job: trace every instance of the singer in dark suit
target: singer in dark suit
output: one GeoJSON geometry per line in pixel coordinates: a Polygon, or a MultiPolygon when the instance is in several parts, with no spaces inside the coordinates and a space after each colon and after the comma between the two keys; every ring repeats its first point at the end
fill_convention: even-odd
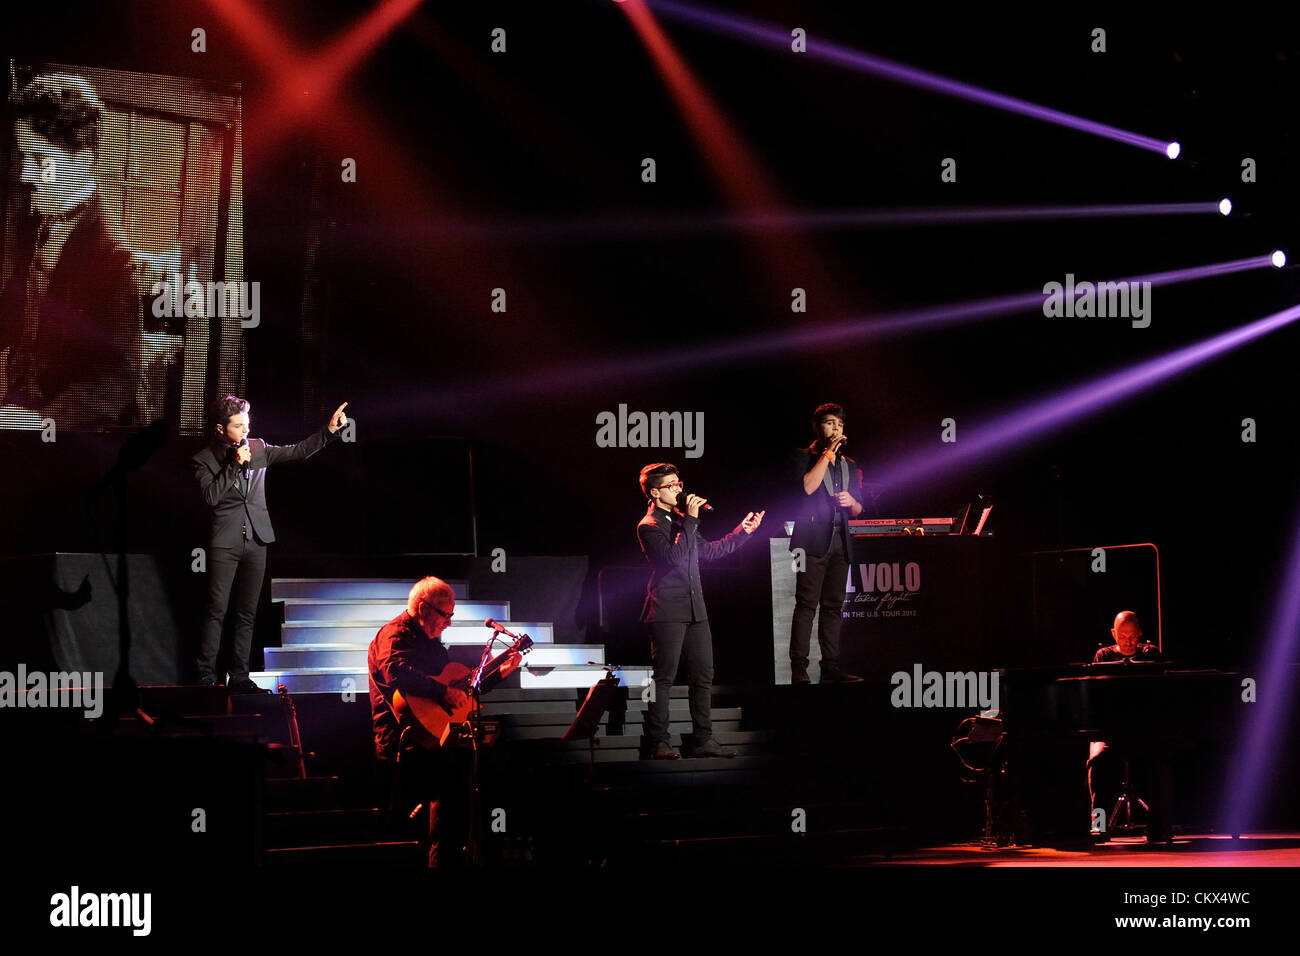
{"type": "Polygon", "coordinates": [[[217,683],[216,664],[232,586],[236,584],[237,623],[227,688],[236,693],[264,692],[249,677],[249,662],[255,618],[266,567],[267,545],[276,540],[265,498],[265,471],[273,465],[304,460],[322,449],[347,422],[343,404],[334,412],[327,426],[293,446],[273,446],[259,439],[248,439],[250,403],[231,394],[219,398],[214,408],[214,437],[208,446],[191,458],[204,501],[212,510],[208,563],[209,601],[201,633],[197,666],[200,683],[217,683]]]}
{"type": "Polygon", "coordinates": [[[751,513],[732,531],[719,541],[706,541],[699,535],[699,512],[708,501],[694,494],[686,495],[684,512],[677,505],[685,486],[670,463],[649,464],[640,472],[640,486],[648,501],[647,513],[638,524],[637,537],[651,571],[641,621],[647,624],[651,642],[653,669],[653,693],[645,719],[645,741],[654,759],[675,759],[679,756],[671,745],[669,730],[670,693],[680,663],[684,660],[688,671],[690,711],[695,741],[694,757],[734,757],[736,753],[722,749],[713,738],[710,718],[713,671],[712,638],[703,597],[699,567],[700,561],[714,561],[730,555],[747,543],[766,512],[751,513]]]}
{"type": "Polygon", "coordinates": [[[812,622],[820,607],[818,622],[822,682],[854,682],[862,680],[841,667],[839,639],[850,558],[850,547],[847,521],[863,514],[865,497],[861,468],[841,452],[844,441],[844,408],[829,402],[818,407],[811,418],[815,439],[812,444],[793,453],[793,473],[799,480],[798,511],[791,539],[791,550],[803,549],[803,569],[796,572],[795,606],[790,641],[792,683],[807,683],[812,622]]]}

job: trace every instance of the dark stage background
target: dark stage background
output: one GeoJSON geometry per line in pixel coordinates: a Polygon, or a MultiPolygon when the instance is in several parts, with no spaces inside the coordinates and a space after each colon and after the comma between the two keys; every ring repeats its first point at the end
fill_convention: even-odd
{"type": "MultiPolygon", "coordinates": [[[[845,404],[852,453],[870,480],[886,461],[937,445],[941,418],[956,418],[959,433],[1003,409],[1246,323],[1296,302],[1296,271],[1267,269],[1155,289],[1149,329],[1120,320],[1051,320],[1031,311],[890,340],[851,339],[756,354],[738,352],[771,336],[852,318],[1036,289],[1068,273],[1095,281],[1289,250],[1297,258],[1294,109],[1300,50],[1265,17],[1154,25],[1092,13],[956,16],[927,8],[888,22],[867,5],[717,1],[715,7],[798,27],[898,61],[1183,145],[1179,160],[665,23],[669,35],[789,210],[1234,200],[1234,214],[909,228],[587,234],[561,225],[727,213],[735,177],[720,185],[715,152],[702,152],[622,10],[609,2],[425,4],[331,89],[317,76],[282,87],[290,59],[267,61],[222,4],[99,3],[67,16],[79,28],[53,32],[43,13],[7,31],[8,55],[241,83],[243,94],[245,275],[262,283],[262,324],[245,332],[246,386],[256,434],[276,443],[301,439],[346,400],[358,440],[272,477],[269,495],[278,535],[269,574],[289,575],[309,561],[362,576],[393,551],[460,551],[472,506],[479,553],[591,555],[590,571],[640,563],[633,528],[645,509],[635,478],[643,463],[668,459],[718,510],[704,525],[711,538],[762,507],[773,535],[786,515],[784,456],[808,440],[807,415],[824,400],[845,404]],[[627,409],[704,413],[704,451],[598,447],[597,415],[627,409]],[[406,519],[425,509],[438,517],[417,542],[406,519]],[[282,107],[290,92],[304,99],[302,121],[286,122],[282,107]],[[1088,52],[1092,27],[1108,29],[1108,53],[1088,52]],[[1257,159],[1259,182],[1241,183],[1241,159],[1257,159]],[[694,362],[705,349],[729,343],[736,355],[694,362]],[[507,53],[490,53],[492,28],[507,29],[507,53]],[[957,158],[957,182],[940,182],[942,158],[957,158]],[[807,290],[807,313],[791,313],[792,287],[807,290]],[[193,28],[207,30],[207,53],[190,52],[193,28]],[[657,160],[657,182],[641,182],[642,158],[657,160]],[[637,368],[622,363],[667,354],[676,359],[637,368]],[[506,312],[493,312],[493,289],[505,289],[506,312]],[[344,160],[356,160],[355,183],[341,176],[344,160]],[[470,502],[465,448],[474,456],[470,502]]],[[[1007,552],[1151,541],[1162,550],[1165,650],[1176,658],[1229,663],[1248,657],[1266,628],[1296,519],[1294,365],[1300,329],[1291,326],[1096,416],[981,464],[882,492],[887,516],[950,514],[979,492],[996,497],[993,528],[1007,552]],[[1244,417],[1258,421],[1258,442],[1240,440],[1244,417]]],[[[86,492],[111,464],[124,434],[0,433],[0,548],[10,555],[102,547],[81,507],[86,492]]],[[[185,560],[202,541],[204,513],[185,461],[197,439],[173,435],[132,484],[126,547],[185,560]]],[[[712,597],[721,682],[766,678],[770,632],[766,542],[755,543],[712,597]]],[[[353,3],[256,5],[306,50],[320,48],[364,11],[353,3]]],[[[1023,631],[1029,614],[1020,581],[1008,582],[1007,630],[1023,631]]]]}

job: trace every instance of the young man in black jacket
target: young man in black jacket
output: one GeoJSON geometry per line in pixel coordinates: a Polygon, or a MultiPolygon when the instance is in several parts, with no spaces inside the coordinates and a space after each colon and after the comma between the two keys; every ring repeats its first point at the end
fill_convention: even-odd
{"type": "Polygon", "coordinates": [[[232,586],[236,585],[237,625],[227,687],[234,693],[264,693],[249,677],[249,662],[255,618],[267,563],[267,545],[275,541],[265,497],[265,471],[273,465],[303,460],[321,450],[347,422],[343,403],[320,430],[293,446],[273,446],[259,439],[248,439],[250,403],[230,394],[219,399],[214,408],[214,435],[210,444],[190,459],[205,503],[212,509],[208,567],[209,601],[201,633],[197,667],[200,683],[217,683],[216,664],[232,586]]]}
{"type": "Polygon", "coordinates": [[[716,561],[731,554],[747,543],[766,512],[750,513],[727,537],[710,543],[699,535],[699,511],[708,501],[694,494],[686,495],[684,511],[677,505],[685,487],[672,464],[656,463],[641,469],[640,486],[649,501],[647,512],[637,526],[637,536],[651,572],[641,618],[650,633],[653,667],[653,691],[645,721],[645,738],[654,759],[675,759],[680,755],[671,747],[669,731],[670,691],[682,659],[688,668],[689,702],[697,757],[734,757],[736,753],[722,749],[712,737],[710,712],[713,671],[712,638],[703,597],[699,568],[700,561],[716,561]]]}
{"type": "Polygon", "coordinates": [[[793,474],[800,483],[799,506],[791,541],[791,550],[803,549],[804,569],[796,572],[795,608],[792,620],[790,651],[792,683],[809,683],[808,662],[813,619],[818,613],[818,637],[821,653],[821,682],[858,682],[861,678],[846,671],[840,663],[839,639],[850,558],[850,543],[847,521],[863,514],[865,495],[861,470],[854,461],[841,453],[844,442],[844,408],[831,402],[818,407],[811,418],[815,439],[811,445],[793,453],[793,474]]]}

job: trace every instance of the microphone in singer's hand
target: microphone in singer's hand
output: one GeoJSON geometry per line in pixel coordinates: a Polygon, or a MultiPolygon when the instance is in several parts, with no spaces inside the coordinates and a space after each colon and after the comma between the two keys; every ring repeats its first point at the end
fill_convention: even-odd
{"type": "MultiPolygon", "coordinates": [[[[244,478],[247,479],[250,474],[250,462],[241,462],[241,468],[244,478]]],[[[237,449],[247,447],[249,443],[247,437],[244,437],[236,447],[237,449]]]]}

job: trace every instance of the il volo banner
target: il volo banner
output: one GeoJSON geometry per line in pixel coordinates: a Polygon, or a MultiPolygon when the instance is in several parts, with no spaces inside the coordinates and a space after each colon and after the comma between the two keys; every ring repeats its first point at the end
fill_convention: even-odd
{"type": "Polygon", "coordinates": [[[904,562],[850,563],[843,612],[846,618],[870,619],[875,618],[914,618],[918,615],[922,578],[921,567],[918,561],[904,562]]]}

